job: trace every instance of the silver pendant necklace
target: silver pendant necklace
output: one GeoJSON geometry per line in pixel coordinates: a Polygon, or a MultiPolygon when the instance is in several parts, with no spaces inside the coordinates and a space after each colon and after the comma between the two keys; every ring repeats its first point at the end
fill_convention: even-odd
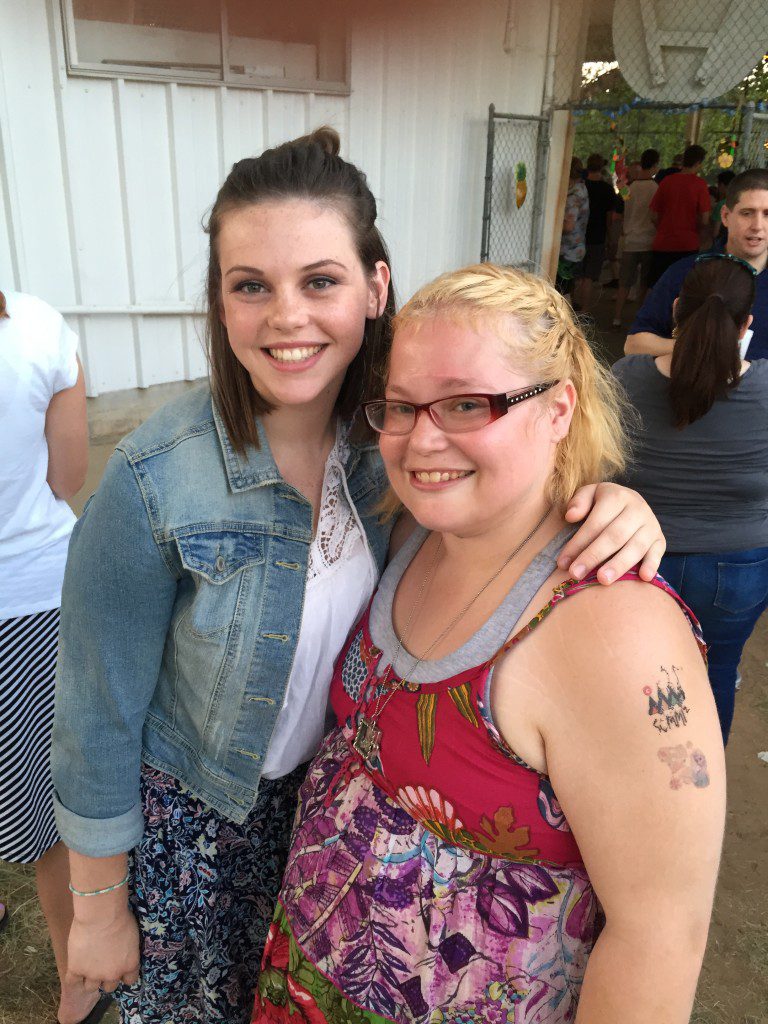
{"type": "Polygon", "coordinates": [[[395,693],[407,686],[407,679],[459,622],[474,604],[502,573],[513,559],[529,542],[545,522],[552,510],[551,505],[530,532],[515,548],[482,587],[429,646],[420,657],[415,659],[406,676],[399,680],[392,678],[394,664],[407,641],[416,612],[419,608],[434,574],[442,545],[442,536],[410,612],[395,653],[379,686],[380,690],[370,715],[363,715],[359,720],[352,746],[370,768],[374,768],[380,752],[382,733],[378,721],[395,693]]]}

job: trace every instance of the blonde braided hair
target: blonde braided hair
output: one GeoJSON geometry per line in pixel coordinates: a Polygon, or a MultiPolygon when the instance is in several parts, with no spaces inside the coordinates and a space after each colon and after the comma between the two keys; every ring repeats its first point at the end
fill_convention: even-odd
{"type": "MultiPolygon", "coordinates": [[[[483,263],[445,274],[420,289],[394,318],[394,333],[436,316],[467,323],[477,331],[491,331],[508,346],[512,367],[535,382],[571,380],[578,399],[568,434],[559,444],[549,488],[550,501],[562,508],[580,486],[612,478],[624,470],[627,454],[627,443],[622,423],[626,404],[615,378],[595,357],[566,300],[546,279],[517,269],[483,263]]],[[[541,399],[550,400],[557,387],[541,399]]]]}

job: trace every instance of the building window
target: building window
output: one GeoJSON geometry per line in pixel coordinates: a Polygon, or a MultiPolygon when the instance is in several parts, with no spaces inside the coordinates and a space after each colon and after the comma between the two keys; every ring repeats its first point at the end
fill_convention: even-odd
{"type": "Polygon", "coordinates": [[[177,0],[61,0],[69,74],[176,81],[217,81],[232,85],[309,91],[348,92],[346,19],[342,11],[347,5],[319,4],[312,0],[177,0]]]}

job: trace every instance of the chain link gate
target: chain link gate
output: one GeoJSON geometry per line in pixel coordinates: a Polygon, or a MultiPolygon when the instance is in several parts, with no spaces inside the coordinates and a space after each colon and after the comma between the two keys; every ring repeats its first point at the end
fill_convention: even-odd
{"type": "Polygon", "coordinates": [[[739,157],[743,162],[744,167],[764,168],[768,167],[768,113],[760,111],[747,110],[744,120],[740,145],[741,149],[739,157]]]}
{"type": "Polygon", "coordinates": [[[540,264],[545,191],[549,148],[549,118],[545,116],[520,115],[496,112],[492,103],[489,108],[484,206],[482,226],[481,260],[528,269],[538,269],[540,264]]]}
{"type": "MultiPolygon", "coordinates": [[[[570,110],[575,119],[574,152],[584,162],[589,153],[598,153],[607,158],[615,150],[626,156],[626,162],[638,160],[643,149],[653,147],[661,152],[661,167],[668,166],[674,154],[683,152],[690,141],[688,134],[691,108],[636,99],[617,111],[615,105],[589,102],[564,104],[556,108],[570,110]],[[650,118],[663,113],[663,122],[657,116],[651,124],[643,118],[647,114],[650,118]],[[591,115],[592,119],[587,122],[583,115],[591,115]]],[[[695,141],[707,152],[701,176],[711,181],[723,167],[718,160],[724,140],[733,139],[736,145],[732,166],[727,167],[737,173],[750,167],[765,167],[768,163],[768,154],[763,145],[768,139],[768,114],[756,110],[754,101],[740,107],[734,103],[707,102],[696,106],[698,121],[695,131],[695,141]]]]}

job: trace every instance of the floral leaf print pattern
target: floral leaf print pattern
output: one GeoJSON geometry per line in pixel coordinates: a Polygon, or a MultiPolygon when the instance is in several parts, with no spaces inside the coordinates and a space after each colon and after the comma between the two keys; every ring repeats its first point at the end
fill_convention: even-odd
{"type": "Polygon", "coordinates": [[[449,695],[454,704],[465,719],[475,727],[479,727],[479,722],[472,703],[471,690],[469,683],[465,683],[449,689],[449,695]]]}
{"type": "Polygon", "coordinates": [[[446,800],[435,790],[422,787],[408,786],[399,790],[396,797],[397,801],[415,820],[420,822],[431,832],[448,843],[458,844],[470,842],[472,838],[463,825],[462,821],[456,817],[452,804],[446,800]]]}
{"type": "Polygon", "coordinates": [[[571,831],[551,783],[548,777],[541,777],[539,783],[539,791],[537,801],[538,807],[542,817],[551,827],[560,831],[569,832],[571,831]]]}
{"type": "Polygon", "coordinates": [[[360,629],[355,633],[341,664],[341,679],[345,690],[352,700],[359,701],[372,667],[378,659],[381,652],[373,645],[367,646],[364,630],[360,629]]]}
{"type": "MultiPolygon", "coordinates": [[[[487,683],[495,659],[430,686],[430,702],[419,687],[401,683],[376,721],[382,729],[382,761],[373,770],[352,748],[357,718],[368,710],[382,684],[375,674],[384,655],[374,647],[364,615],[334,677],[331,696],[339,727],[330,734],[308,773],[270,941],[265,952],[254,1022],[295,1024],[572,1024],[589,955],[600,930],[601,912],[576,843],[548,778],[518,757],[496,730],[487,703],[487,683]]],[[[702,752],[681,746],[659,753],[672,772],[672,787],[706,784],[706,762],[702,752]]],[[[596,582],[589,578],[557,587],[549,603],[504,648],[510,649],[550,614],[558,602],[596,582]]]]}
{"type": "MultiPolygon", "coordinates": [[[[471,837],[452,803],[434,787],[403,784],[392,798],[375,785],[366,771],[350,774],[341,768],[351,757],[343,730],[338,729],[313,764],[302,795],[312,792],[310,815],[306,804],[300,817],[274,923],[284,940],[273,931],[266,951],[254,1021],[269,1024],[337,1023],[364,1024],[427,1024],[439,1020],[464,1024],[468,1021],[525,1024],[556,1024],[574,1019],[575,1003],[591,945],[596,906],[585,872],[495,857],[471,849],[467,843],[486,836],[471,837]],[[315,1006],[295,1000],[289,978],[312,996],[315,1006]]],[[[525,828],[511,811],[487,822],[489,836],[506,831],[511,843],[528,853],[525,828]]]]}
{"type": "Polygon", "coordinates": [[[251,988],[258,974],[260,953],[273,913],[285,859],[293,810],[303,770],[299,769],[278,780],[266,780],[259,793],[259,801],[242,826],[226,820],[170,775],[144,764],[141,779],[141,797],[146,829],[140,843],[130,854],[133,870],[130,898],[132,909],[146,924],[143,948],[141,985],[120,987],[116,996],[125,1024],[137,1024],[144,1019],[147,1004],[157,1007],[158,1020],[169,1014],[177,1024],[201,1020],[245,1020],[252,1006],[251,988]],[[204,940],[210,954],[202,958],[200,952],[204,940]]]}
{"type": "Polygon", "coordinates": [[[491,821],[485,814],[480,821],[480,833],[488,839],[487,852],[496,855],[500,855],[522,859],[532,859],[538,856],[539,850],[528,846],[530,839],[530,829],[526,826],[515,826],[515,810],[511,807],[498,808],[491,821]]]}
{"type": "Polygon", "coordinates": [[[481,878],[477,884],[477,907],[481,918],[488,926],[501,934],[527,938],[529,933],[529,923],[528,902],[534,904],[558,895],[558,887],[544,869],[533,865],[524,867],[516,865],[514,869],[492,873],[493,877],[481,878]]]}
{"type": "Polygon", "coordinates": [[[419,738],[422,752],[425,762],[429,764],[435,741],[435,721],[438,696],[433,693],[419,695],[417,702],[417,719],[419,738]]]}

